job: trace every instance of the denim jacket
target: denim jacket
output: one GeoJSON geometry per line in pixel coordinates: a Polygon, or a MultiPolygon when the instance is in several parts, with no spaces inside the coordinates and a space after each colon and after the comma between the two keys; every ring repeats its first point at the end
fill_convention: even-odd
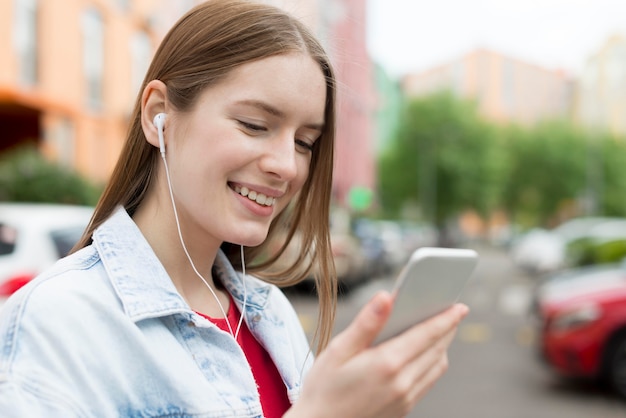
{"type": "MultiPolygon", "coordinates": [[[[125,210],[120,208],[94,233],[93,244],[60,261],[53,267],[9,298],[0,312],[0,417],[44,417],[48,418],[95,417],[262,417],[262,410],[254,378],[242,350],[232,337],[192,310],[177,291],[162,265],[137,227],[125,210]]],[[[292,403],[298,398],[304,373],[310,368],[313,360],[307,340],[293,307],[279,288],[247,275],[245,322],[273,359],[281,375],[292,403]]],[[[241,274],[236,272],[223,253],[219,251],[214,266],[241,311],[244,293],[241,274]]]]}

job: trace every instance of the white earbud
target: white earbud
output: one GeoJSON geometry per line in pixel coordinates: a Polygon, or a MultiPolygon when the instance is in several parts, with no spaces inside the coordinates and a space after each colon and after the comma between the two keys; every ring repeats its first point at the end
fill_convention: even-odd
{"type": "MultiPolygon", "coordinates": [[[[154,118],[153,122],[158,131],[159,145],[160,151],[164,166],[170,198],[180,242],[182,247],[193,270],[206,286],[212,294],[223,315],[224,319],[228,317],[226,312],[215,292],[211,286],[196,268],[185,244],[183,237],[174,196],[172,186],[169,169],[165,155],[164,130],[164,124],[166,117],[166,113],[158,113],[154,118]]],[[[244,314],[246,310],[247,293],[245,277],[245,266],[243,245],[241,248],[242,277],[244,292],[244,301],[236,331],[233,331],[230,321],[226,321],[230,333],[236,341],[243,322],[244,314]]]]}
{"type": "Polygon", "coordinates": [[[159,145],[161,154],[164,155],[165,153],[165,149],[164,134],[163,134],[166,115],[165,113],[158,113],[154,118],[153,122],[158,131],[159,145]]]}

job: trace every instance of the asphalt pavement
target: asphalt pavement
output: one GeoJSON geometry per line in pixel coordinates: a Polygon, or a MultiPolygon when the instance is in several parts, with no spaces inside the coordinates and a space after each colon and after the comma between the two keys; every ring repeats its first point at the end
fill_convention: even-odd
{"type": "MultiPolygon", "coordinates": [[[[564,380],[554,374],[542,361],[536,350],[535,325],[529,311],[532,293],[536,280],[514,266],[505,251],[494,247],[481,246],[476,248],[481,256],[479,264],[462,297],[462,301],[470,307],[470,313],[461,325],[449,352],[450,368],[407,418],[450,418],[454,417],[477,418],[626,418],[626,401],[618,398],[609,391],[584,382],[575,382],[564,380]]],[[[339,332],[347,326],[358,310],[379,288],[391,289],[393,277],[375,279],[340,300],[335,332],[339,332]]],[[[288,292],[306,329],[311,336],[315,324],[316,304],[312,297],[301,292],[288,292]]]]}

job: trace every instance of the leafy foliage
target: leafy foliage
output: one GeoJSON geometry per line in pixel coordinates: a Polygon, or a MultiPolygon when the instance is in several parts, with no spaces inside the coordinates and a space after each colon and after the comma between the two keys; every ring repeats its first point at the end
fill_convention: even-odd
{"type": "Polygon", "coordinates": [[[600,204],[599,211],[606,216],[626,216],[626,138],[605,137],[599,139],[599,146],[600,150],[597,154],[599,156],[591,167],[595,167],[597,173],[596,178],[597,183],[596,188],[600,190],[599,196],[600,204]]]}
{"type": "Polygon", "coordinates": [[[626,216],[626,139],[588,133],[566,121],[548,121],[529,127],[494,125],[481,120],[472,102],[459,99],[449,93],[443,92],[418,98],[405,103],[397,135],[379,159],[379,174],[378,195],[386,217],[400,218],[406,206],[418,206],[422,218],[440,227],[463,211],[472,210],[487,219],[496,210],[504,211],[511,222],[524,228],[536,226],[551,226],[569,217],[580,215],[626,216]]]}
{"type": "Polygon", "coordinates": [[[568,245],[567,250],[569,264],[574,267],[578,267],[592,265],[622,262],[626,256],[626,239],[614,239],[607,241],[597,241],[591,238],[587,237],[575,241],[568,245]]]}
{"type": "Polygon", "coordinates": [[[408,201],[417,202],[425,219],[440,226],[464,209],[473,209],[486,217],[495,206],[499,190],[501,166],[500,149],[493,146],[496,140],[495,130],[479,118],[474,103],[459,100],[449,93],[444,92],[428,97],[415,99],[407,103],[401,118],[399,131],[394,143],[389,146],[379,162],[379,185],[380,197],[384,207],[392,213],[399,214],[408,201]]]}
{"type": "Polygon", "coordinates": [[[3,155],[0,161],[0,201],[42,202],[87,205],[95,205],[102,189],[88,181],[75,172],[47,160],[33,147],[26,147],[10,151],[3,155]]]}
{"type": "Polygon", "coordinates": [[[503,207],[519,224],[539,225],[547,223],[566,204],[580,199],[586,187],[587,142],[585,136],[570,125],[560,122],[542,123],[530,129],[522,129],[518,127],[510,127],[504,130],[505,143],[509,164],[503,196],[503,207]]]}

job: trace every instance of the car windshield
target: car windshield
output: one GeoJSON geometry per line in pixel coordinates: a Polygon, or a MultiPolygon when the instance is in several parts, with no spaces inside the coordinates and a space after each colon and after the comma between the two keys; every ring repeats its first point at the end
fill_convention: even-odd
{"type": "Polygon", "coordinates": [[[74,245],[78,242],[85,228],[79,227],[72,227],[56,230],[51,232],[50,235],[55,246],[57,252],[58,258],[62,258],[69,254],[74,245]]]}
{"type": "Polygon", "coordinates": [[[15,249],[16,240],[17,236],[17,230],[14,228],[6,224],[0,223],[0,256],[5,255],[11,254],[15,249]]]}

